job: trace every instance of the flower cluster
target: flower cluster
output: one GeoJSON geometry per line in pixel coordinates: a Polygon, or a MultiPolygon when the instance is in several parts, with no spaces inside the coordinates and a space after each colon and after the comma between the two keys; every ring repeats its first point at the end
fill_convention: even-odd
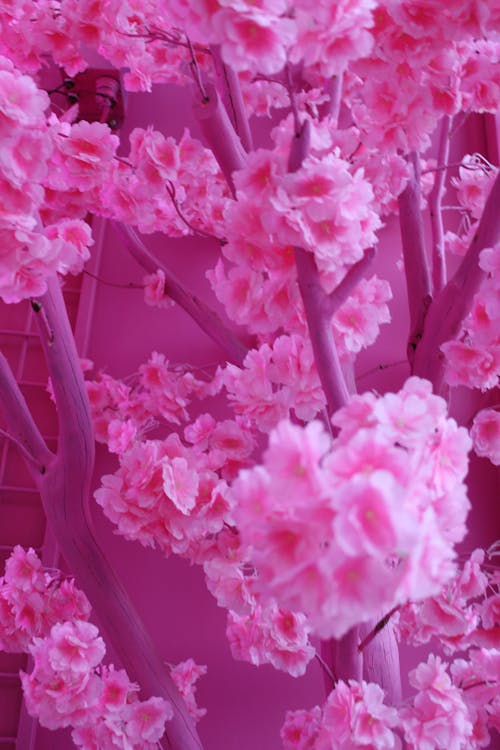
{"type": "Polygon", "coordinates": [[[185,130],[181,139],[177,141],[151,128],[145,129],[135,128],[130,135],[130,152],[126,161],[116,160],[112,163],[109,179],[101,185],[96,208],[98,212],[127,224],[138,226],[142,233],[161,231],[171,236],[182,236],[198,231],[211,233],[215,236],[223,236],[224,228],[222,214],[228,199],[229,192],[213,154],[185,130]]]}
{"type": "Polygon", "coordinates": [[[280,733],[284,750],[351,750],[370,747],[374,750],[396,750],[400,745],[400,737],[404,737],[405,742],[411,750],[473,750],[489,746],[491,730],[497,728],[500,714],[500,702],[498,698],[499,654],[497,649],[480,649],[471,652],[469,662],[459,658],[449,665],[433,654],[409,673],[409,680],[416,693],[401,706],[389,707],[384,704],[384,693],[378,685],[361,681],[337,682],[323,707],[316,706],[308,711],[288,711],[280,733]]]}
{"type": "Polygon", "coordinates": [[[165,722],[173,716],[172,707],[163,699],[155,697],[140,702],[137,695],[139,688],[130,681],[125,671],[103,666],[101,662],[105,654],[105,645],[95,626],[88,622],[91,612],[90,605],[84,594],[75,587],[73,581],[62,580],[60,573],[53,574],[43,571],[41,561],[32,549],[26,550],[17,545],[6,562],[5,573],[0,580],[0,649],[8,651],[29,652],[34,660],[31,674],[20,672],[28,712],[49,729],[72,727],[75,744],[85,750],[93,750],[97,747],[112,747],[124,750],[153,750],[164,732],[165,722]]]}
{"type": "Polygon", "coordinates": [[[49,633],[52,626],[61,621],[77,619],[86,620],[90,616],[91,606],[84,594],[76,588],[72,580],[63,580],[44,571],[41,562],[33,549],[25,550],[17,545],[6,562],[4,575],[0,580],[0,649],[9,652],[26,652],[34,637],[43,638],[49,633]]]}
{"type": "Polygon", "coordinates": [[[271,663],[276,669],[287,672],[294,677],[304,674],[308,664],[315,655],[315,649],[309,644],[309,635],[310,629],[304,614],[288,611],[273,604],[263,607],[255,603],[249,615],[241,615],[229,610],[226,633],[233,658],[250,662],[257,666],[264,663],[271,663]]]}
{"type": "Polygon", "coordinates": [[[374,750],[392,750],[398,746],[396,736],[393,730],[399,721],[396,709],[383,704],[384,695],[382,689],[376,684],[351,680],[347,683],[342,681],[335,686],[322,709],[317,706],[310,711],[288,711],[281,733],[284,750],[347,750],[370,747],[374,750]]]}
{"type": "Polygon", "coordinates": [[[137,442],[119,455],[120,467],[115,474],[102,476],[101,486],[95,493],[96,500],[110,520],[117,525],[118,533],[130,540],[139,540],[144,546],[158,547],[167,555],[172,552],[183,555],[192,555],[192,545],[196,545],[205,535],[217,533],[231,517],[226,484],[213,469],[208,468],[204,455],[184,446],[176,434],[171,434],[165,441],[151,440],[137,442]]]}
{"type": "MultiPolygon", "coordinates": [[[[397,616],[397,633],[401,640],[416,645],[428,643],[433,638],[438,639],[447,651],[451,653],[457,650],[463,650],[473,645],[494,645],[495,637],[495,603],[500,600],[493,576],[482,568],[485,560],[484,550],[476,549],[457,574],[437,595],[416,603],[409,603],[400,609],[397,616]],[[485,599],[488,588],[497,593],[485,599]]],[[[496,640],[500,645],[500,637],[496,640]]]]}
{"type": "Polygon", "coordinates": [[[198,665],[190,658],[178,664],[171,668],[171,676],[175,684],[186,704],[189,713],[195,722],[199,721],[207,713],[206,709],[198,707],[196,701],[196,681],[207,672],[207,667],[203,665],[198,665]]]}
{"type": "Polygon", "coordinates": [[[446,416],[445,402],[432,394],[429,382],[411,377],[399,393],[376,398],[371,393],[353,398],[350,404],[334,414],[333,422],[341,429],[334,444],[318,422],[311,422],[304,428],[282,421],[271,433],[261,466],[242,471],[231,487],[236,522],[249,557],[258,572],[256,587],[284,607],[306,614],[316,633],[324,637],[339,637],[355,624],[377,616],[377,612],[412,599],[418,600],[438,592],[453,572],[453,545],[464,537],[468,503],[464,483],[470,442],[466,431],[446,416]]]}
{"type": "Polygon", "coordinates": [[[21,74],[7,58],[0,57],[0,190],[1,194],[0,227],[2,250],[0,261],[0,298],[9,303],[41,294],[46,291],[46,277],[52,273],[78,273],[89,256],[89,248],[93,243],[89,227],[80,219],[67,218],[42,227],[40,215],[50,177],[49,163],[52,157],[57,139],[57,129],[48,124],[45,115],[49,102],[46,92],[39,89],[31,77],[21,74]]]}
{"type": "Polygon", "coordinates": [[[54,625],[46,639],[35,638],[29,648],[34,661],[34,669],[30,674],[20,673],[28,711],[39,719],[41,725],[51,729],[73,726],[72,736],[76,746],[86,750],[109,746],[123,749],[153,750],[165,731],[165,722],[173,716],[172,707],[163,699],[155,697],[142,701],[137,698],[138,686],[132,684],[123,670],[115,671],[113,667],[97,669],[105,653],[105,647],[96,627],[85,621],[75,620],[54,625]]]}

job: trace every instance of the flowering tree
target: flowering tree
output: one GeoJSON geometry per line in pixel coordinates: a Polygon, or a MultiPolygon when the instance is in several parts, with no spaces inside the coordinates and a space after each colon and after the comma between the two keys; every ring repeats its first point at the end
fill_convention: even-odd
{"type": "Polygon", "coordinates": [[[0,293],[8,304],[29,298],[37,316],[59,418],[59,447],[54,455],[44,443],[3,356],[0,360],[0,391],[9,433],[30,466],[65,559],[85,592],[42,568],[34,552],[15,548],[0,585],[0,642],[4,649],[30,651],[35,668],[22,677],[28,708],[47,728],[73,727],[73,741],[81,748],[200,748],[193,685],[203,669],[190,660],[167,671],[93,534],[88,508],[95,438],[117,456],[116,473],[104,476],[94,498],[122,536],[203,566],[208,588],[228,614],[227,634],[234,657],[301,675],[315,654],[309,636],[324,639],[323,664],[332,681],[324,706],[288,714],[281,733],[284,750],[345,750],[353,748],[436,750],[486,747],[500,724],[500,577],[491,564],[496,546],[459,561],[454,547],[465,537],[469,501],[465,484],[470,449],[500,464],[500,414],[493,395],[500,369],[500,176],[485,154],[465,154],[456,165],[448,160],[451,140],[470,112],[496,113],[500,98],[500,5],[497,1],[371,0],[257,0],[171,1],[82,0],[20,0],[2,5],[0,49],[0,147],[1,224],[0,293]],[[81,272],[93,242],[86,216],[90,212],[116,222],[131,253],[147,272],[143,287],[147,305],[180,305],[221,346],[225,362],[205,378],[171,366],[164,355],[154,351],[131,386],[103,374],[85,382],[60,292],[61,275],[81,272]],[[91,47],[124,72],[124,86],[133,92],[166,82],[190,87],[204,144],[185,131],[179,142],[151,128],[133,130],[126,158],[116,156],[120,141],[107,124],[113,98],[108,96],[99,122],[80,120],[75,106],[56,115],[38,74],[47,58],[73,76],[84,70],[91,47]],[[375,343],[381,325],[389,322],[390,283],[369,272],[381,229],[394,215],[399,221],[410,321],[407,348],[409,375],[396,393],[358,393],[354,364],[359,351],[375,343]],[[215,295],[244,337],[195,297],[148,250],[136,231],[173,237],[194,235],[220,247],[220,259],[208,275],[215,295]],[[418,645],[434,640],[449,658],[432,654],[409,675],[414,695],[402,702],[396,635],[418,645]],[[483,402],[469,423],[460,427],[450,410],[450,391],[461,385],[478,392],[483,402]],[[90,619],[90,603],[127,670],[101,665],[105,644],[90,619]],[[266,147],[254,147],[251,122],[272,115],[266,147]],[[226,419],[215,419],[209,400],[221,392],[227,399],[226,419]],[[445,224],[443,198],[447,189],[461,220],[445,224]],[[430,217],[430,243],[423,225],[430,217]]]}

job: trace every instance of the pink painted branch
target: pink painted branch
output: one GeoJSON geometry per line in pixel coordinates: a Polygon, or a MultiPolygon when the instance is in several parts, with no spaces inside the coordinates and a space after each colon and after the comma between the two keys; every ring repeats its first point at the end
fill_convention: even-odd
{"type": "Polygon", "coordinates": [[[121,224],[115,223],[116,228],[122,237],[129,252],[148,273],[155,273],[159,268],[163,271],[169,295],[199,326],[203,331],[225,351],[230,361],[240,366],[248,352],[248,348],[242,343],[234,333],[227,328],[215,312],[197,297],[186,289],[169,269],[156,258],[145,246],[133,228],[121,224]]]}
{"type": "Polygon", "coordinates": [[[207,100],[195,100],[193,104],[193,112],[200,125],[202,134],[207,144],[212,151],[234,196],[235,188],[232,176],[233,172],[243,168],[246,160],[246,153],[214,86],[210,83],[206,85],[207,100]]]}
{"type": "Polygon", "coordinates": [[[44,508],[64,558],[91,602],[100,625],[119,656],[131,679],[139,684],[145,697],[156,696],[167,698],[174,707],[174,718],[168,723],[162,746],[174,750],[201,750],[201,744],[185,705],[130,600],[95,538],[88,502],[94,459],[94,444],[89,407],[77,353],[58,280],[54,277],[49,280],[47,292],[40,301],[54,335],[52,341],[47,340],[41,324],[41,339],[53,386],[59,421],[59,436],[57,456],[39,483],[44,508]]]}
{"type": "Polygon", "coordinates": [[[402,696],[401,675],[398,646],[394,633],[392,623],[387,619],[394,610],[381,620],[365,623],[359,627],[359,635],[363,640],[358,649],[363,654],[363,679],[369,682],[375,682],[381,686],[385,693],[386,702],[391,705],[397,706],[401,704],[402,696]]]}
{"type": "Polygon", "coordinates": [[[295,257],[299,286],[304,304],[307,322],[319,376],[326,396],[329,416],[349,402],[349,392],[344,378],[333,335],[331,317],[326,304],[327,296],[321,285],[313,255],[301,248],[295,247],[295,257]]]}
{"type": "Polygon", "coordinates": [[[55,459],[54,455],[47,447],[32,417],[22,393],[16,381],[9,365],[4,355],[0,353],[0,407],[5,417],[11,436],[22,449],[23,455],[28,461],[30,468],[37,481],[55,459]]]}
{"type": "Polygon", "coordinates": [[[253,150],[253,139],[238,77],[236,73],[232,67],[224,63],[220,54],[220,47],[213,45],[211,49],[217,76],[226,95],[236,132],[239,137],[244,150],[248,153],[253,150]]]}
{"type": "Polygon", "coordinates": [[[441,207],[445,191],[446,171],[445,167],[448,161],[450,142],[450,134],[452,118],[446,114],[442,119],[440,133],[437,162],[437,168],[434,185],[429,198],[429,203],[433,241],[432,271],[433,295],[436,296],[446,284],[446,263],[444,247],[444,230],[441,207]]]}
{"type": "Polygon", "coordinates": [[[455,274],[431,305],[427,316],[423,338],[417,348],[414,369],[415,374],[428,379],[432,382],[436,393],[440,392],[443,386],[445,363],[440,347],[444,343],[455,338],[459,333],[462,322],[470,311],[474,298],[485,276],[485,272],[479,267],[479,255],[483,249],[494,246],[500,242],[500,174],[499,172],[489,195],[475,235],[468,250],[455,274]]]}
{"type": "MultiPolygon", "coordinates": [[[[313,256],[301,248],[295,248],[295,255],[299,286],[304,304],[308,326],[319,376],[325,393],[330,415],[349,402],[349,393],[342,371],[332,332],[331,317],[353,290],[372,261],[375,253],[372,247],[366,251],[364,257],[350,269],[343,281],[332,294],[327,295],[322,286],[313,256]]],[[[398,648],[392,632],[388,632],[378,642],[367,649],[366,659],[358,650],[360,627],[355,626],[339,640],[322,644],[322,653],[328,663],[333,664],[336,677],[343,680],[354,679],[360,681],[365,673],[383,687],[392,701],[399,703],[401,699],[401,684],[398,648]]],[[[290,173],[299,169],[309,150],[309,126],[306,120],[292,142],[288,166],[290,173]]]]}
{"type": "Polygon", "coordinates": [[[335,124],[337,126],[339,118],[342,101],[343,81],[343,74],[341,73],[331,77],[328,81],[324,91],[329,95],[330,101],[324,109],[323,107],[324,116],[330,116],[335,124]]]}
{"type": "MultiPolygon", "coordinates": [[[[330,301],[321,284],[314,257],[302,248],[295,247],[295,257],[299,287],[304,305],[308,327],[318,372],[326,398],[329,416],[349,402],[349,394],[340,363],[333,335],[331,322],[330,301]]],[[[341,639],[335,642],[329,662],[327,652],[331,650],[333,644],[324,644],[323,650],[327,663],[333,663],[336,676],[340,679],[361,679],[362,667],[362,658],[357,651],[358,636],[357,628],[354,628],[341,639]]],[[[288,170],[292,172],[297,171],[309,152],[310,138],[310,123],[306,120],[293,138],[288,163],[288,170]]]]}
{"type": "Polygon", "coordinates": [[[375,258],[375,248],[367,248],[364,253],[363,258],[351,267],[344,278],[333,292],[327,296],[326,307],[330,315],[333,316],[349,297],[365,274],[375,258]]]}
{"type": "Polygon", "coordinates": [[[355,626],[348,631],[343,637],[335,642],[335,657],[334,661],[335,673],[338,679],[346,682],[350,679],[361,681],[363,674],[363,658],[358,652],[357,648],[359,640],[359,627],[355,626]]]}
{"type": "MultiPolygon", "coordinates": [[[[342,371],[333,335],[328,296],[321,285],[318,272],[313,255],[299,247],[295,247],[295,257],[299,287],[303,301],[318,372],[325,394],[330,416],[349,401],[349,394],[342,371]]],[[[302,123],[298,133],[293,137],[288,164],[288,171],[293,172],[298,170],[309,152],[310,138],[310,125],[308,119],[302,123]]]]}
{"type": "Polygon", "coordinates": [[[424,231],[421,209],[420,166],[418,155],[414,153],[409,157],[413,167],[413,173],[405,189],[398,199],[399,207],[399,216],[410,317],[410,331],[407,349],[408,361],[413,364],[416,347],[422,336],[426,314],[431,300],[431,284],[425,246],[424,231]]]}

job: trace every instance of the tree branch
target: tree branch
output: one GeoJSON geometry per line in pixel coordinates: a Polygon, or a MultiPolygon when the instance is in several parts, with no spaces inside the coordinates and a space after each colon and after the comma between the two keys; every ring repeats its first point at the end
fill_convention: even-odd
{"type": "Polygon", "coordinates": [[[212,151],[219,165],[234,196],[235,188],[232,176],[233,172],[243,168],[246,160],[246,153],[222,103],[215,87],[210,83],[206,85],[207,100],[193,100],[193,112],[198,121],[205,140],[212,151]]]}
{"type": "Polygon", "coordinates": [[[244,150],[248,153],[253,150],[253,140],[248,118],[242,94],[239,79],[233,68],[222,61],[219,46],[213,45],[211,48],[215,69],[222,88],[226,95],[236,132],[239,137],[244,150]]]}
{"type": "Polygon", "coordinates": [[[431,301],[431,284],[425,246],[424,231],[421,209],[420,164],[418,155],[414,152],[409,156],[413,166],[413,173],[405,189],[398,199],[399,207],[399,216],[410,317],[410,331],[407,349],[408,361],[413,365],[416,348],[423,334],[424,324],[428,308],[431,301]]]}
{"type": "Polygon", "coordinates": [[[9,438],[15,442],[28,462],[30,471],[36,482],[55,458],[54,454],[48,449],[30,412],[23,395],[15,379],[8,362],[4,355],[0,353],[0,404],[10,431],[9,438]]]}
{"type": "Polygon", "coordinates": [[[455,274],[431,305],[426,320],[424,334],[416,352],[414,373],[433,382],[434,392],[439,393],[443,386],[445,360],[440,348],[442,344],[455,338],[460,331],[461,324],[471,309],[474,297],[486,275],[479,265],[479,256],[482,250],[497,245],[500,241],[500,171],[488,196],[478,227],[467,252],[455,274]]]}
{"type": "Polygon", "coordinates": [[[436,174],[433,188],[429,197],[429,203],[433,241],[432,269],[433,295],[436,296],[446,284],[446,262],[444,248],[444,230],[441,207],[445,189],[446,171],[445,166],[448,160],[450,141],[450,134],[452,118],[446,114],[442,119],[440,131],[436,174]]]}
{"type": "Polygon", "coordinates": [[[186,289],[170,270],[148,250],[133,228],[115,222],[114,224],[130,253],[141,266],[149,273],[154,273],[159,269],[163,271],[169,295],[199,326],[203,331],[225,351],[231,362],[241,366],[247,353],[248,349],[229,328],[225,326],[223,322],[214,311],[197,297],[186,289]]]}
{"type": "Polygon", "coordinates": [[[168,723],[162,747],[178,750],[201,750],[201,744],[187,709],[132,603],[101,549],[95,537],[88,504],[94,459],[94,444],[90,412],[80,365],[61,290],[57,277],[48,280],[48,291],[39,302],[54,337],[47,339],[43,322],[39,319],[42,344],[50,372],[59,419],[59,438],[57,456],[39,483],[44,508],[61,550],[63,556],[91,602],[102,629],[113,646],[132,680],[138,682],[145,697],[156,696],[167,698],[174,706],[174,718],[168,723]]]}
{"type": "Polygon", "coordinates": [[[344,278],[336,288],[331,293],[327,295],[326,306],[329,314],[333,316],[337,311],[347,300],[360,281],[364,276],[367,270],[372,263],[375,257],[375,248],[367,248],[362,259],[350,267],[344,278]]]}
{"type": "MultiPolygon", "coordinates": [[[[349,394],[342,371],[332,331],[330,305],[329,297],[321,285],[319,275],[313,255],[299,247],[295,247],[295,257],[299,286],[304,306],[318,373],[325,393],[330,416],[349,401],[349,394]]],[[[310,121],[305,120],[297,134],[293,137],[288,164],[288,172],[297,171],[308,154],[310,141],[310,121]]]]}

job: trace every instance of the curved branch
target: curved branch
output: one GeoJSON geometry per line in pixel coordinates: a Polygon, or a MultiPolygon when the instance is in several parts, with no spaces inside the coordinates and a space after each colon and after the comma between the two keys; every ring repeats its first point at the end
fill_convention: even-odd
{"type": "Polygon", "coordinates": [[[4,355],[0,352],[0,407],[5,416],[12,438],[20,447],[24,456],[27,460],[33,479],[37,482],[48,466],[54,461],[55,457],[46,445],[26,403],[25,399],[15,379],[8,362],[4,355]]]}
{"type": "Polygon", "coordinates": [[[500,171],[488,196],[478,227],[467,252],[455,274],[431,305],[426,319],[423,337],[416,351],[414,373],[432,382],[436,393],[440,392],[443,386],[445,363],[440,347],[444,343],[455,338],[459,334],[461,325],[472,306],[474,297],[486,275],[479,265],[479,256],[482,250],[497,245],[500,241],[500,171]]]}
{"type": "Polygon", "coordinates": [[[140,685],[144,696],[160,696],[168,699],[174,707],[174,718],[168,723],[162,747],[177,750],[201,750],[201,744],[187,709],[130,599],[105,556],[95,537],[88,504],[94,460],[94,441],[89,407],[78,357],[58,279],[54,277],[48,281],[48,291],[39,302],[53,336],[46,338],[44,323],[39,319],[42,344],[50,372],[59,419],[59,437],[57,457],[39,483],[44,508],[64,557],[89,599],[102,628],[132,679],[140,685]]]}
{"type": "Polygon", "coordinates": [[[253,150],[253,140],[248,118],[242,94],[239,79],[237,74],[232,67],[224,63],[221,56],[219,46],[215,45],[211,47],[213,59],[218,78],[221,86],[225,92],[228,103],[230,107],[235,128],[243,147],[247,153],[253,150]]]}
{"type": "Polygon", "coordinates": [[[236,191],[232,176],[233,172],[243,168],[246,160],[246,153],[215,88],[212,84],[206,84],[207,99],[200,100],[196,99],[193,103],[193,112],[198,121],[205,140],[212,151],[219,165],[234,196],[236,191]]]}
{"type": "Polygon", "coordinates": [[[128,250],[138,263],[149,273],[155,273],[159,268],[163,271],[169,295],[199,326],[205,333],[223,349],[234,364],[241,366],[247,353],[248,349],[229,328],[227,328],[215,312],[197,297],[186,289],[169,269],[148,250],[133,228],[115,222],[115,226],[123,239],[128,250]]]}
{"type": "Polygon", "coordinates": [[[431,301],[431,284],[425,245],[424,230],[421,207],[420,168],[419,158],[416,153],[412,153],[409,158],[413,165],[413,172],[405,189],[398,198],[399,210],[399,217],[410,318],[410,332],[408,341],[407,352],[408,360],[412,366],[414,360],[416,348],[423,335],[424,324],[428,308],[431,301]]]}
{"type": "Polygon", "coordinates": [[[326,305],[329,314],[333,316],[341,306],[345,303],[365,274],[375,257],[375,248],[369,248],[365,250],[363,257],[356,263],[351,266],[344,278],[336,288],[327,296],[326,305]]]}
{"type": "Polygon", "coordinates": [[[434,296],[438,294],[446,283],[446,261],[444,247],[444,230],[441,207],[445,190],[446,170],[445,166],[448,160],[450,143],[450,132],[452,119],[448,114],[442,118],[440,133],[435,181],[429,197],[429,204],[433,242],[432,267],[432,286],[434,296]]]}
{"type": "MultiPolygon", "coordinates": [[[[295,257],[299,287],[303,302],[318,373],[325,393],[330,416],[349,401],[349,394],[342,371],[333,335],[329,297],[322,287],[313,254],[299,247],[295,247],[295,257]]],[[[305,120],[293,138],[288,163],[288,172],[295,172],[300,168],[309,151],[310,143],[310,122],[305,120]]]]}

